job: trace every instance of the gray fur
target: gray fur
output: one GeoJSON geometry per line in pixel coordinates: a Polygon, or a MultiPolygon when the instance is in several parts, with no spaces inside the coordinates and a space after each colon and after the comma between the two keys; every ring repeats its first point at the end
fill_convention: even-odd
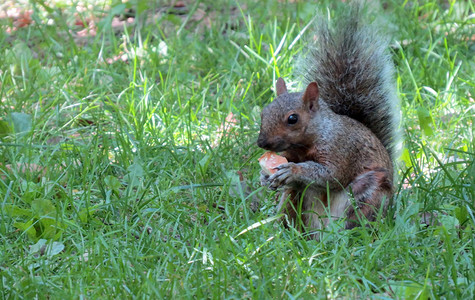
{"type": "Polygon", "coordinates": [[[320,89],[320,98],[327,102],[335,113],[348,116],[362,123],[374,133],[388,151],[393,161],[396,157],[396,145],[398,141],[399,117],[399,102],[396,90],[394,77],[394,68],[388,51],[388,39],[380,34],[375,26],[364,24],[361,5],[353,5],[350,10],[339,18],[329,21],[323,15],[317,16],[316,34],[316,41],[310,45],[308,52],[301,62],[301,68],[306,84],[316,81],[320,89]]]}

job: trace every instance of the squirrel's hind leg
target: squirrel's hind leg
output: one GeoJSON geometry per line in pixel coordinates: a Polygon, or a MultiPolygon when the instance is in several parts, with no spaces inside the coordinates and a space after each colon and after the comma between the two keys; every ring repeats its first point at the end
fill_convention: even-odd
{"type": "Polygon", "coordinates": [[[377,168],[362,174],[357,177],[350,185],[351,190],[355,201],[347,208],[347,216],[346,229],[350,229],[360,225],[360,221],[363,217],[372,222],[383,204],[383,213],[385,213],[390,199],[393,193],[393,184],[388,170],[384,168],[377,168]]]}

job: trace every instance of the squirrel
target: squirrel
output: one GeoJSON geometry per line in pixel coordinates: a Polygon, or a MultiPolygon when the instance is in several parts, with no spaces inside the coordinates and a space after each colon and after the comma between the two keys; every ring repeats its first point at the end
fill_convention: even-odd
{"type": "Polygon", "coordinates": [[[289,162],[275,168],[276,172],[270,176],[261,170],[260,183],[273,190],[283,189],[277,209],[287,215],[289,222],[296,224],[299,218],[305,227],[313,230],[312,236],[318,239],[318,231],[325,228],[331,219],[345,218],[344,225],[347,230],[359,225],[362,218],[373,221],[380,212],[385,213],[394,192],[394,165],[399,123],[399,103],[393,78],[394,68],[387,50],[388,41],[380,35],[375,27],[362,20],[361,6],[354,6],[340,18],[332,21],[320,20],[315,33],[316,41],[310,45],[303,62],[306,89],[302,92],[288,93],[285,81],[280,77],[276,83],[276,98],[262,110],[260,131],[257,144],[260,148],[281,153],[289,162]]]}

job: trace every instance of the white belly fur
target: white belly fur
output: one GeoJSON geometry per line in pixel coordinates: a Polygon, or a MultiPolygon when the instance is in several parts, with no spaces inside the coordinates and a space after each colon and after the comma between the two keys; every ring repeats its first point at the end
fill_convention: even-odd
{"type": "Polygon", "coordinates": [[[305,224],[311,230],[325,229],[331,220],[336,220],[344,217],[346,210],[349,205],[349,198],[348,192],[344,190],[330,193],[330,198],[326,207],[319,199],[320,194],[317,194],[315,191],[307,190],[304,199],[303,207],[305,224]]]}
{"type": "MultiPolygon", "coordinates": [[[[302,213],[301,220],[290,219],[291,223],[296,222],[304,225],[309,230],[315,232],[311,234],[314,239],[320,239],[320,235],[318,231],[325,229],[332,220],[336,220],[345,217],[346,211],[350,203],[350,197],[347,191],[344,190],[330,193],[330,199],[325,206],[320,199],[321,199],[322,194],[314,190],[306,189],[301,209],[296,207],[293,207],[302,213]]],[[[282,192],[280,197],[280,201],[277,207],[277,211],[281,212],[287,201],[289,201],[290,190],[282,192]]],[[[298,215],[297,218],[301,218],[298,215]]],[[[296,227],[300,228],[302,227],[298,226],[296,227]]]]}

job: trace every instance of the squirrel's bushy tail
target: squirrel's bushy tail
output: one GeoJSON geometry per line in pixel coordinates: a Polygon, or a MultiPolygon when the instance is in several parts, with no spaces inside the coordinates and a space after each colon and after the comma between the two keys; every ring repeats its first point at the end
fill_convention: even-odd
{"type": "Polygon", "coordinates": [[[361,122],[377,136],[388,151],[393,160],[396,154],[397,135],[399,124],[399,104],[395,84],[393,63],[388,52],[388,39],[378,34],[376,27],[364,23],[361,5],[351,6],[350,10],[339,18],[329,21],[321,15],[317,21],[315,42],[310,47],[302,69],[306,69],[304,76],[307,83],[314,81],[318,83],[321,98],[327,102],[337,114],[346,115],[361,122]]]}

